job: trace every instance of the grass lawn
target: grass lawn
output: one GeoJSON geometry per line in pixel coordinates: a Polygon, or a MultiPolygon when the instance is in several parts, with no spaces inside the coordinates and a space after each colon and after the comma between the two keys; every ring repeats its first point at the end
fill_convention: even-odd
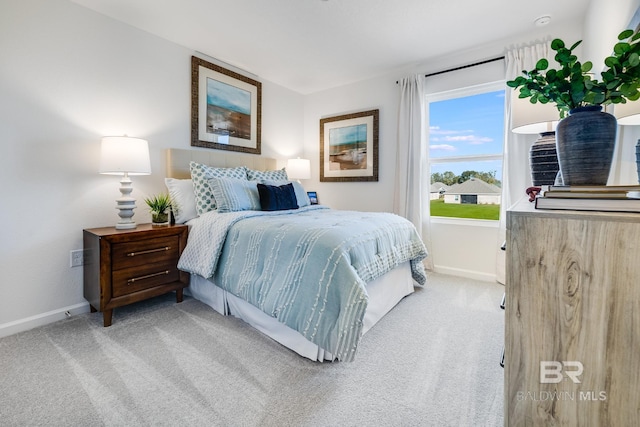
{"type": "Polygon", "coordinates": [[[452,204],[454,203],[445,204],[443,199],[431,200],[430,205],[430,212],[431,216],[451,217],[493,220],[498,220],[499,218],[500,205],[488,205],[466,204],[452,204]]]}

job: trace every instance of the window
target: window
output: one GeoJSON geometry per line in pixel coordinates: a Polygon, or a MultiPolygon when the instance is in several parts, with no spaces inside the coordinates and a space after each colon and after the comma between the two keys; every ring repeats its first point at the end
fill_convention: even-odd
{"type": "Polygon", "coordinates": [[[504,137],[504,81],[436,94],[427,96],[429,132],[430,181],[431,216],[475,219],[498,220],[500,208],[502,176],[502,157],[504,137]]]}

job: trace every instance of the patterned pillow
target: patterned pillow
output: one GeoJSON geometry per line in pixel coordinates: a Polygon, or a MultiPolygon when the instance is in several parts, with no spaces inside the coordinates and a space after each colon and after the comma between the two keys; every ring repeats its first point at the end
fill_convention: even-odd
{"type": "Polygon", "coordinates": [[[216,210],[216,203],[213,192],[208,180],[214,177],[226,177],[246,180],[247,175],[245,166],[232,168],[218,168],[201,164],[191,161],[190,166],[191,175],[193,183],[195,196],[197,214],[201,215],[212,210],[216,210]]]}
{"type": "Polygon", "coordinates": [[[263,180],[261,183],[266,185],[279,186],[285,185],[291,183],[293,186],[297,201],[299,207],[309,206],[311,204],[307,193],[301,183],[294,181],[267,180],[266,180],[263,180]]]}
{"type": "Polygon", "coordinates": [[[214,178],[209,180],[217,206],[217,210],[221,213],[248,210],[261,210],[260,200],[257,188],[257,182],[233,178],[214,178]]]}
{"type": "Polygon", "coordinates": [[[191,179],[185,179],[165,178],[165,183],[168,189],[171,200],[174,215],[176,223],[184,223],[192,219],[197,217],[195,197],[193,184],[191,179]]]}
{"type": "Polygon", "coordinates": [[[250,169],[247,169],[247,176],[248,180],[252,181],[275,180],[288,180],[288,177],[284,168],[279,170],[263,171],[258,171],[250,169]]]}

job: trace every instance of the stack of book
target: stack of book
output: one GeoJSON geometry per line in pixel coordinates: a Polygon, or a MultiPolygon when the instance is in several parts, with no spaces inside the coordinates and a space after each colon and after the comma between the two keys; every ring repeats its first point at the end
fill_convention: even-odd
{"type": "Polygon", "coordinates": [[[550,186],[537,197],[535,201],[535,208],[542,209],[579,210],[602,211],[635,212],[640,212],[640,185],[629,185],[627,186],[550,186]]]}

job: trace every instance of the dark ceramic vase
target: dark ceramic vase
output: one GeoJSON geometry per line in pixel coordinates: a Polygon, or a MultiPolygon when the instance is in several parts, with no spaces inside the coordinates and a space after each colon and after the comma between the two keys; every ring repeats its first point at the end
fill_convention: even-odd
{"type": "Polygon", "coordinates": [[[614,152],[617,127],[617,121],[613,115],[602,111],[602,106],[588,106],[574,109],[570,111],[569,116],[559,122],[556,131],[556,145],[559,164],[564,185],[606,185],[610,171],[614,152]]]}

